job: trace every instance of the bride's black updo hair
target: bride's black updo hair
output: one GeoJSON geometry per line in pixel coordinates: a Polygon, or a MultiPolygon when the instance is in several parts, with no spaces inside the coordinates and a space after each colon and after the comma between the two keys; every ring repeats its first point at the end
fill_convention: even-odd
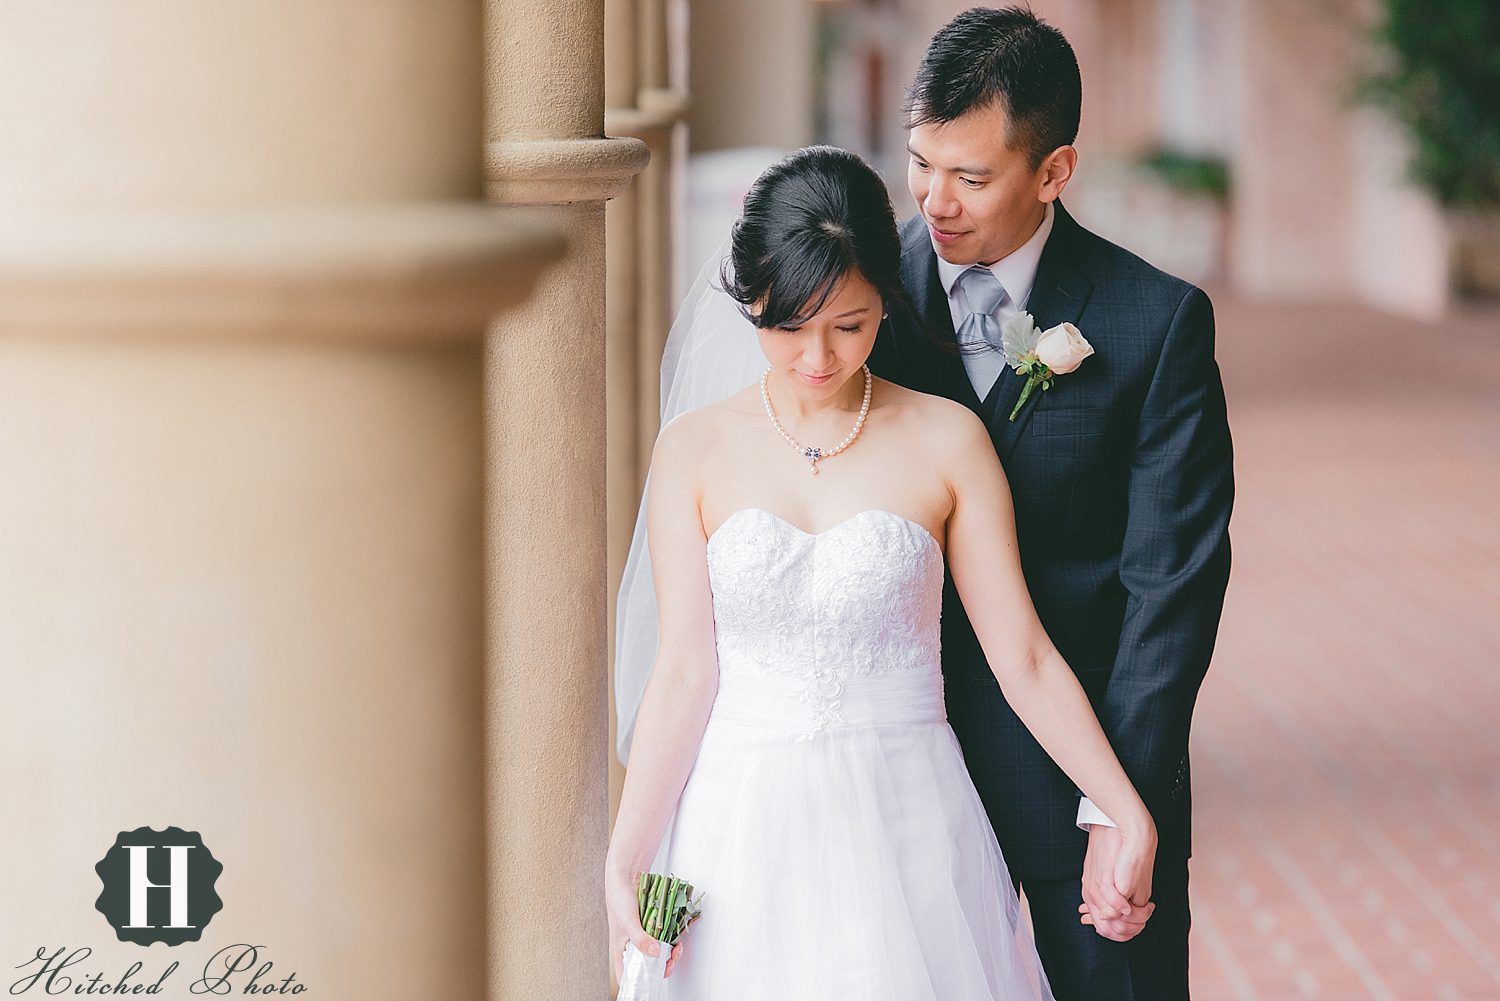
{"type": "Polygon", "coordinates": [[[759,175],[745,198],[743,214],[731,230],[730,249],[721,270],[721,283],[749,319],[761,329],[800,325],[820,311],[843,277],[854,269],[877,290],[886,306],[910,303],[900,279],[900,242],[888,192],[876,172],[855,153],[828,146],[812,146],[791,153],[759,175]]]}

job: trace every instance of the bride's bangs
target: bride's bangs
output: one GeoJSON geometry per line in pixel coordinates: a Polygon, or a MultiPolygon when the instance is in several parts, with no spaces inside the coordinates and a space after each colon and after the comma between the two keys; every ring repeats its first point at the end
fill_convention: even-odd
{"type": "Polygon", "coordinates": [[[790,242],[783,247],[782,261],[775,261],[767,268],[770,276],[765,303],[758,322],[763,328],[796,327],[806,323],[819,313],[844,282],[848,275],[859,270],[855,262],[848,260],[843,248],[835,240],[822,240],[798,247],[790,242]]]}

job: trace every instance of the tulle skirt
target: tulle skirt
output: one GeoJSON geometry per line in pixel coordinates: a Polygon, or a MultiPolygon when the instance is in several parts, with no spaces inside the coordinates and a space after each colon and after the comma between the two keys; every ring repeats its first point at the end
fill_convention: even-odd
{"type": "Polygon", "coordinates": [[[1051,997],[995,836],[965,767],[959,745],[946,720],[837,728],[806,735],[711,717],[657,865],[703,892],[702,916],[683,937],[684,954],[668,981],[667,997],[676,1001],[1029,1001],[1051,997]]]}

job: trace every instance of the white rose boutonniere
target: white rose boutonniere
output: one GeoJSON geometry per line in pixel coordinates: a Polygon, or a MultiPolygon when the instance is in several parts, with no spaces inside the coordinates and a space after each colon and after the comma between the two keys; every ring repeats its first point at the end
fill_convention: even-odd
{"type": "Polygon", "coordinates": [[[1013,422],[1035,388],[1040,385],[1043,390],[1049,390],[1056,376],[1069,374],[1076,370],[1086,358],[1094,354],[1094,349],[1072,323],[1060,324],[1040,333],[1030,313],[1020,312],[1006,320],[1002,333],[1002,347],[1007,365],[1027,380],[1008,419],[1013,422]]]}

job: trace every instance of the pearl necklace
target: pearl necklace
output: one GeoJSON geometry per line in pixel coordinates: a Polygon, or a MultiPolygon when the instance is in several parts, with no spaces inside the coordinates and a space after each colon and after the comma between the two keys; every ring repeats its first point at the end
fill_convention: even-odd
{"type": "Polygon", "coordinates": [[[827,451],[815,446],[805,446],[796,441],[786,430],[778,419],[769,397],[768,382],[771,371],[769,366],[762,377],[760,387],[762,401],[766,412],[773,426],[785,441],[810,461],[810,475],[818,475],[820,471],[818,465],[820,461],[837,455],[850,446],[859,435],[867,416],[871,400],[873,381],[868,365],[862,365],[864,376],[864,390],[862,404],[854,426],[845,439],[832,449],[827,451]]]}

